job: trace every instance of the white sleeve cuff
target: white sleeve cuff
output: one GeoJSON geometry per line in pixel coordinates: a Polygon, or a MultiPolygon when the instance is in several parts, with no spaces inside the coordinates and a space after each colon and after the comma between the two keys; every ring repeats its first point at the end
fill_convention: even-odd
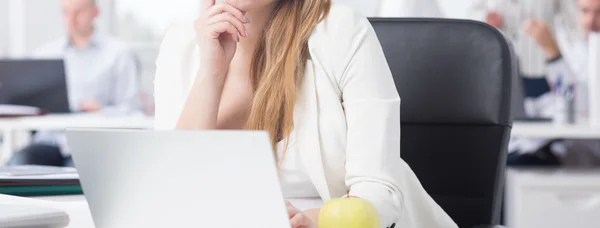
{"type": "Polygon", "coordinates": [[[347,195],[361,198],[370,201],[377,209],[380,216],[381,224],[382,228],[392,227],[398,220],[401,213],[401,205],[399,197],[391,191],[384,186],[378,183],[362,182],[364,183],[358,183],[351,186],[350,193],[347,195]]]}

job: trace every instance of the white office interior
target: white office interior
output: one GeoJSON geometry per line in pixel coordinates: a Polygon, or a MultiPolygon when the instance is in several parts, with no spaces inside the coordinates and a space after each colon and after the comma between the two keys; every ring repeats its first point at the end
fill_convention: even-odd
{"type": "MultiPolygon", "coordinates": [[[[155,63],[162,37],[169,26],[178,21],[194,18],[201,8],[201,0],[96,0],[101,11],[96,27],[100,32],[112,35],[129,45],[135,52],[140,62],[142,90],[144,95],[144,114],[124,117],[108,116],[99,117],[81,116],[74,117],[62,116],[50,116],[19,120],[15,119],[0,119],[0,131],[2,131],[2,144],[0,152],[0,166],[9,160],[12,154],[29,143],[32,131],[61,129],[67,123],[86,127],[145,128],[150,129],[153,125],[153,107],[152,98],[154,82],[155,63]]],[[[509,169],[506,174],[506,188],[504,201],[503,218],[507,227],[524,228],[553,227],[594,228],[600,227],[600,173],[600,167],[586,167],[574,170],[559,168],[537,169],[509,169]]],[[[65,29],[59,0],[0,0],[0,59],[28,59],[32,52],[48,41],[65,36],[65,29]]],[[[514,137],[574,139],[579,140],[592,140],[600,138],[600,127],[593,124],[594,120],[590,119],[589,124],[557,125],[550,122],[515,122],[512,131],[514,137]]],[[[89,227],[93,225],[85,200],[82,196],[11,197],[0,194],[0,213],[4,204],[45,206],[63,210],[71,217],[71,227],[89,227]]],[[[438,0],[445,18],[468,18],[470,5],[477,0],[438,0]]],[[[590,63],[587,71],[600,77],[600,61],[590,63]]],[[[600,114],[600,105],[590,106],[591,115],[600,114]]],[[[594,47],[600,54],[600,37],[595,44],[590,46],[590,53],[594,47]]],[[[590,81],[596,84],[597,92],[600,97],[600,79],[590,81]]],[[[3,175],[0,171],[0,184],[3,175]]],[[[600,59],[598,53],[595,60],[600,59]]]]}

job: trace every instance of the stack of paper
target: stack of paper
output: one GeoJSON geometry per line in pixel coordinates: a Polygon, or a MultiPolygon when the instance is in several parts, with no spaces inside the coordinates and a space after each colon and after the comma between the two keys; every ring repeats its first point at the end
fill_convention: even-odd
{"type": "Polygon", "coordinates": [[[4,104],[0,105],[0,117],[11,117],[32,116],[36,116],[44,114],[42,113],[44,112],[40,109],[35,107],[26,106],[12,105],[7,105],[4,104]]]}
{"type": "Polygon", "coordinates": [[[82,194],[82,190],[79,181],[78,174],[74,168],[45,167],[46,166],[19,166],[15,167],[0,167],[0,194],[3,194],[19,196],[39,196],[62,195],[82,194]]]}

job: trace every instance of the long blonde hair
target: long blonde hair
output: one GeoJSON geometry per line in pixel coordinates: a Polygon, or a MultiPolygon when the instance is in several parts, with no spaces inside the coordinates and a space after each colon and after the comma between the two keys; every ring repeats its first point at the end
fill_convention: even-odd
{"type": "Polygon", "coordinates": [[[296,86],[300,81],[305,72],[305,67],[309,56],[308,41],[316,25],[327,16],[331,6],[331,0],[279,0],[272,17],[266,27],[255,51],[252,61],[250,74],[254,96],[249,118],[246,127],[250,130],[264,130],[269,132],[272,145],[275,149],[278,142],[290,135],[294,127],[293,119],[296,94],[296,86]]]}

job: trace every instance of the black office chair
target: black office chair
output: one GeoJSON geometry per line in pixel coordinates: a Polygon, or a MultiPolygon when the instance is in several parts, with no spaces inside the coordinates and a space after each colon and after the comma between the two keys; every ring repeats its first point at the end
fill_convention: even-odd
{"type": "Polygon", "coordinates": [[[427,191],[460,227],[491,227],[499,223],[507,148],[512,124],[511,109],[511,83],[517,75],[516,59],[510,45],[501,33],[489,25],[474,21],[439,19],[389,19],[380,18],[371,20],[381,42],[402,100],[401,109],[402,134],[401,141],[401,156],[412,168],[427,191]]]}

